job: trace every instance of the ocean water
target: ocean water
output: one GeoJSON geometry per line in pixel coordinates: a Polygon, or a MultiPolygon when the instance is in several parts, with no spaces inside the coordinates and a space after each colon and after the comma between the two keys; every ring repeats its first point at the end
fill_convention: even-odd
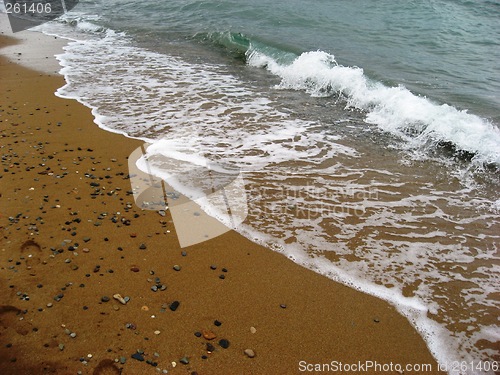
{"type": "Polygon", "coordinates": [[[499,361],[500,335],[500,170],[500,2],[482,0],[346,1],[167,1],[81,0],[77,7],[58,20],[40,26],[39,31],[68,38],[72,41],[58,57],[67,83],[56,95],[76,99],[91,108],[99,126],[153,143],[150,153],[197,164],[222,163],[241,170],[245,183],[249,217],[235,230],[300,264],[337,281],[387,300],[410,320],[439,362],[468,361],[468,373],[494,373],[491,361],[499,361]]]}

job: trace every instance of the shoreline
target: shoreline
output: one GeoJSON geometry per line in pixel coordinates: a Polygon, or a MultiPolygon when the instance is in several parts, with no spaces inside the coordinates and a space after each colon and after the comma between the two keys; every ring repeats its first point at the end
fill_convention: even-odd
{"type": "Polygon", "coordinates": [[[372,361],[382,364],[431,364],[437,374],[437,365],[420,336],[405,318],[386,302],[334,282],[244,238],[235,232],[230,232],[209,241],[183,249],[179,247],[170,217],[139,209],[132,202],[126,157],[142,142],[102,130],[94,122],[89,109],[75,101],[58,98],[52,93],[65,82],[63,78],[28,70],[2,57],[0,63],[4,80],[1,110],[2,120],[2,202],[0,224],[4,232],[0,245],[0,262],[2,299],[0,313],[0,370],[3,374],[41,373],[157,373],[156,367],[174,374],[196,373],[203,374],[283,374],[300,373],[299,362],[316,363],[372,361]],[[115,293],[131,297],[125,306],[112,298],[115,293]],[[194,335],[202,331],[213,332],[218,337],[211,340],[194,335]],[[167,285],[166,291],[151,291],[154,284],[167,285]],[[244,354],[244,349],[252,349],[257,355],[252,359],[244,354]],[[219,343],[220,338],[228,340],[230,344],[226,350],[219,343]],[[171,306],[174,301],[180,301],[179,308],[172,312],[171,306]],[[181,265],[181,271],[172,270],[173,265],[181,265]],[[131,358],[139,349],[144,352],[135,358],[131,358]],[[178,363],[186,356],[189,364],[178,363]]]}

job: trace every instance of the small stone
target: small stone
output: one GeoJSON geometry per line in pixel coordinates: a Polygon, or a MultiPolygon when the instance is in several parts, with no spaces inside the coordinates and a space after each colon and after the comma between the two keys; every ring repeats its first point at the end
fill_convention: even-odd
{"type": "Polygon", "coordinates": [[[46,306],[49,308],[50,308],[54,305],[52,303],[48,303],[46,306]]]}
{"type": "Polygon", "coordinates": [[[182,251],[181,254],[181,255],[185,257],[186,255],[187,257],[187,252],[186,251],[182,251]]]}
{"type": "Polygon", "coordinates": [[[102,296],[101,299],[101,301],[105,303],[110,301],[110,298],[107,296],[102,296]]]}
{"type": "Polygon", "coordinates": [[[215,327],[216,326],[221,326],[222,324],[220,321],[216,320],[214,322],[215,327]]]}
{"type": "Polygon", "coordinates": [[[158,335],[162,332],[158,330],[154,331],[155,336],[156,335],[158,335]]]}
{"type": "Polygon", "coordinates": [[[141,243],[141,246],[140,244],[139,249],[143,250],[147,248],[145,244],[143,243],[141,243]]]}
{"type": "Polygon", "coordinates": [[[144,311],[149,311],[149,307],[144,305],[144,306],[141,307],[141,310],[144,311]]]}
{"type": "Polygon", "coordinates": [[[230,344],[228,340],[226,339],[222,339],[219,341],[219,345],[223,348],[226,349],[228,348],[230,344]]]}
{"type": "Polygon", "coordinates": [[[186,357],[184,357],[180,359],[179,362],[186,365],[189,364],[189,359],[186,357]]]}
{"type": "Polygon", "coordinates": [[[62,343],[60,344],[58,345],[60,346],[58,346],[61,351],[63,351],[65,347],[66,346],[62,343]]]}
{"type": "Polygon", "coordinates": [[[201,337],[202,335],[202,333],[198,331],[193,334],[197,337],[201,337]]]}
{"type": "Polygon", "coordinates": [[[205,331],[205,329],[202,333],[203,337],[208,340],[211,340],[216,338],[217,337],[216,334],[211,331],[205,331]]]}
{"type": "Polygon", "coordinates": [[[376,323],[379,323],[381,321],[377,318],[376,318],[372,320],[376,323]]]}
{"type": "Polygon", "coordinates": [[[144,361],[144,357],[139,353],[135,353],[131,355],[131,358],[135,359],[142,362],[144,361]]]}
{"type": "Polygon", "coordinates": [[[174,265],[173,269],[176,271],[180,271],[181,269],[182,268],[178,265],[174,265]]]}
{"type": "Polygon", "coordinates": [[[245,349],[244,352],[245,355],[250,358],[254,358],[255,356],[255,352],[251,349],[245,349]]]}
{"type": "Polygon", "coordinates": [[[219,278],[223,280],[224,278],[225,280],[225,276],[226,275],[223,274],[219,275],[219,278]]]}
{"type": "Polygon", "coordinates": [[[217,266],[216,265],[212,265],[211,264],[210,269],[215,270],[217,269],[217,266]]]}
{"type": "Polygon", "coordinates": [[[69,336],[72,338],[74,338],[78,335],[74,332],[72,332],[72,334],[71,332],[69,336]]]}
{"type": "Polygon", "coordinates": [[[215,347],[210,343],[207,343],[206,346],[207,353],[208,352],[210,353],[215,351],[215,347]]]}
{"type": "Polygon", "coordinates": [[[250,326],[250,332],[253,334],[255,334],[257,330],[256,329],[256,328],[252,326],[251,328],[250,326]]]}
{"type": "Polygon", "coordinates": [[[152,285],[150,289],[154,292],[157,292],[158,288],[157,285],[153,285],[153,287],[152,285]]]}
{"type": "Polygon", "coordinates": [[[284,309],[288,306],[285,304],[280,304],[280,307],[284,309]]]}
{"type": "Polygon", "coordinates": [[[119,362],[122,364],[125,364],[126,362],[126,357],[123,357],[123,356],[119,358],[119,362]]]}
{"type": "Polygon", "coordinates": [[[176,311],[180,304],[180,302],[179,301],[175,301],[171,303],[169,307],[171,311],[176,311]]]}
{"type": "Polygon", "coordinates": [[[127,301],[119,294],[115,294],[114,293],[113,298],[121,303],[121,304],[126,305],[127,301]]]}
{"type": "Polygon", "coordinates": [[[134,266],[129,269],[133,272],[139,272],[140,269],[138,267],[134,266]]]}

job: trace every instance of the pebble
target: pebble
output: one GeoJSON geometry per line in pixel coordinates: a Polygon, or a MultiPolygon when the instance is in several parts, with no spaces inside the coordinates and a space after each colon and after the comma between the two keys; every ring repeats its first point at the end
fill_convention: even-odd
{"type": "Polygon", "coordinates": [[[129,269],[133,272],[139,272],[140,269],[137,267],[134,266],[129,269]]]}
{"type": "Polygon", "coordinates": [[[169,307],[171,311],[176,311],[180,304],[180,302],[179,301],[175,301],[171,303],[169,307]]]}
{"type": "Polygon", "coordinates": [[[222,339],[219,341],[219,345],[223,348],[226,349],[228,348],[230,344],[228,340],[224,339],[222,339]]]}
{"type": "Polygon", "coordinates": [[[280,304],[280,307],[284,309],[287,307],[286,304],[280,304]]]}
{"type": "Polygon", "coordinates": [[[131,355],[131,358],[135,359],[142,362],[143,360],[144,362],[144,357],[139,353],[135,353],[131,355]]]}
{"type": "Polygon", "coordinates": [[[61,351],[63,351],[65,347],[65,345],[61,343],[62,344],[58,344],[60,345],[58,346],[61,351]]]}
{"type": "Polygon", "coordinates": [[[71,332],[69,336],[72,338],[74,338],[78,335],[74,332],[72,332],[72,334],[71,332]]]}
{"type": "Polygon", "coordinates": [[[158,335],[162,332],[158,330],[154,331],[155,336],[156,335],[158,335]]]}
{"type": "Polygon", "coordinates": [[[202,335],[202,333],[198,331],[193,334],[197,337],[201,337],[202,335]]]}
{"type": "Polygon", "coordinates": [[[210,269],[215,270],[217,269],[217,266],[216,265],[212,265],[211,264],[210,269]]]}
{"type": "Polygon", "coordinates": [[[141,307],[141,310],[144,311],[149,311],[149,307],[144,305],[144,306],[141,307]]]}
{"type": "Polygon", "coordinates": [[[180,271],[181,269],[182,268],[178,265],[174,265],[173,269],[176,271],[180,271]]]}
{"type": "Polygon", "coordinates": [[[255,352],[251,349],[245,349],[244,352],[245,355],[250,358],[254,358],[255,356],[255,352]]]}
{"type": "Polygon", "coordinates": [[[101,299],[102,302],[109,302],[110,300],[111,299],[107,296],[102,296],[101,299]]]}
{"type": "Polygon", "coordinates": [[[126,362],[126,357],[123,357],[123,356],[119,358],[119,362],[122,364],[125,364],[126,362]]]}
{"type": "Polygon", "coordinates": [[[215,327],[216,326],[221,326],[222,324],[220,321],[216,320],[214,322],[215,327]]]}
{"type": "Polygon", "coordinates": [[[54,305],[52,303],[48,303],[46,306],[49,308],[50,308],[54,305]]]}
{"type": "Polygon", "coordinates": [[[257,330],[256,329],[256,328],[252,326],[251,328],[250,326],[250,332],[253,334],[255,334],[257,330]]]}
{"type": "Polygon", "coordinates": [[[189,359],[186,357],[184,357],[180,359],[179,362],[186,365],[189,364],[189,359]]]}
{"type": "Polygon", "coordinates": [[[208,340],[211,340],[216,338],[217,337],[216,334],[211,331],[205,331],[205,329],[202,333],[203,337],[208,340]]]}
{"type": "Polygon", "coordinates": [[[139,249],[143,250],[147,248],[145,244],[143,242],[139,247],[139,249]]]}
{"type": "Polygon", "coordinates": [[[210,343],[207,343],[206,346],[207,353],[208,352],[210,353],[215,351],[215,347],[210,343]]]}
{"type": "Polygon", "coordinates": [[[113,298],[121,303],[121,304],[126,305],[127,301],[119,294],[115,294],[114,293],[113,298]]]}

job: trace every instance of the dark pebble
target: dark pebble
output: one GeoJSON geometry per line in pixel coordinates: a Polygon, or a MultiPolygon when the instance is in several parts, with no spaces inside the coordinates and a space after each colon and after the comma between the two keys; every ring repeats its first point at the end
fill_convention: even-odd
{"type": "Polygon", "coordinates": [[[216,265],[212,265],[211,264],[210,269],[215,270],[217,269],[217,266],[216,265]]]}
{"type": "Polygon", "coordinates": [[[169,307],[171,311],[176,311],[180,304],[180,302],[179,301],[175,301],[171,303],[169,307]]]}
{"type": "Polygon", "coordinates": [[[222,339],[219,341],[219,345],[223,348],[226,349],[228,348],[230,344],[228,340],[224,339],[222,339]]]}
{"type": "Polygon", "coordinates": [[[280,304],[280,307],[284,309],[287,307],[286,304],[280,304]]]}
{"type": "Polygon", "coordinates": [[[215,327],[216,326],[221,326],[222,324],[220,321],[216,320],[214,322],[215,327]]]}
{"type": "Polygon", "coordinates": [[[142,362],[143,360],[144,362],[144,358],[141,354],[137,353],[135,353],[131,355],[131,358],[135,359],[142,362]]]}
{"type": "Polygon", "coordinates": [[[179,362],[186,365],[189,364],[189,359],[186,357],[182,357],[184,358],[181,358],[179,362]]]}
{"type": "Polygon", "coordinates": [[[222,274],[218,277],[223,280],[224,278],[225,280],[225,275],[222,274]]]}
{"type": "Polygon", "coordinates": [[[146,249],[146,246],[143,242],[139,247],[139,249],[143,250],[146,249]]]}
{"type": "Polygon", "coordinates": [[[227,272],[229,271],[225,268],[222,268],[222,272],[226,273],[227,272]]]}
{"type": "Polygon", "coordinates": [[[206,347],[207,352],[213,352],[215,351],[215,347],[210,343],[208,343],[207,342],[206,347]]]}
{"type": "Polygon", "coordinates": [[[103,296],[102,298],[101,296],[101,301],[104,302],[109,302],[110,300],[111,299],[107,296],[103,296]]]}
{"type": "Polygon", "coordinates": [[[197,337],[201,337],[202,335],[202,333],[198,331],[193,334],[197,337]]]}

